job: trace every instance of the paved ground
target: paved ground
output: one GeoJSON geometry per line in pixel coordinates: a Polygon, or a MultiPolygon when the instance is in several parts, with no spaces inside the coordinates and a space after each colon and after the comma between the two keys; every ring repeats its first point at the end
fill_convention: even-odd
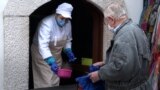
{"type": "Polygon", "coordinates": [[[35,89],[30,89],[33,90],[77,90],[77,85],[63,85],[65,86],[53,87],[47,88],[35,89]]]}

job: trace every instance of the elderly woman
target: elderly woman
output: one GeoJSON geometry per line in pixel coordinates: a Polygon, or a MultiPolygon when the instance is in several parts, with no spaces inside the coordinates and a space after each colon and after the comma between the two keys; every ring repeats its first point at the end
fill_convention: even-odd
{"type": "Polygon", "coordinates": [[[150,84],[148,79],[149,75],[149,69],[150,53],[148,45],[148,42],[144,32],[136,25],[133,23],[131,19],[128,19],[126,7],[125,7],[124,3],[120,2],[121,1],[117,1],[115,2],[111,2],[106,8],[104,12],[106,25],[108,25],[108,29],[114,33],[113,39],[111,40],[111,44],[106,53],[106,59],[105,63],[101,62],[98,62],[92,65],[96,66],[100,66],[100,70],[93,72],[89,74],[92,81],[94,83],[100,80],[105,80],[106,84],[106,90],[153,90],[150,84]]]}

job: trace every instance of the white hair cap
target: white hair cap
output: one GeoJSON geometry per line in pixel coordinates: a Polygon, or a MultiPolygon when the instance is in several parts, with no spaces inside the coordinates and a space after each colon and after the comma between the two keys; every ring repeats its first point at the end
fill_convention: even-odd
{"type": "Polygon", "coordinates": [[[73,8],[71,4],[67,3],[63,3],[61,4],[57,7],[56,12],[57,14],[61,14],[62,16],[66,18],[70,18],[71,19],[72,18],[71,15],[73,8]]]}

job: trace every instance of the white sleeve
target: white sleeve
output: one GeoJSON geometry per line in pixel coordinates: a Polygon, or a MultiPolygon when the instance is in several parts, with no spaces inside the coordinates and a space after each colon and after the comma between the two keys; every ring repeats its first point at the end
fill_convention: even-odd
{"type": "Polygon", "coordinates": [[[71,48],[72,41],[71,43],[72,39],[72,34],[71,27],[71,23],[69,22],[67,26],[68,31],[67,29],[68,32],[66,33],[68,33],[67,38],[67,42],[64,48],[71,48]]]}
{"type": "Polygon", "coordinates": [[[51,31],[50,27],[45,23],[43,21],[39,27],[38,36],[38,41],[39,51],[42,56],[43,59],[47,58],[51,56],[52,56],[51,52],[49,48],[50,36],[50,31],[51,31]]]}

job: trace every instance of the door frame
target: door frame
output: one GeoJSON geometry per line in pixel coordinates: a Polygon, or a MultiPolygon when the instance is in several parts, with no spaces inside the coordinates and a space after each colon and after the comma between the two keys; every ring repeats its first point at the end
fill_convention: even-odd
{"type": "Polygon", "coordinates": [[[91,10],[93,18],[93,50],[92,48],[93,52],[92,51],[93,58],[92,56],[93,60],[93,63],[100,61],[103,61],[103,34],[104,22],[103,24],[104,20],[104,16],[103,13],[102,8],[99,7],[99,6],[92,2],[88,0],[85,0],[86,7],[87,5],[90,10],[91,10]]]}

